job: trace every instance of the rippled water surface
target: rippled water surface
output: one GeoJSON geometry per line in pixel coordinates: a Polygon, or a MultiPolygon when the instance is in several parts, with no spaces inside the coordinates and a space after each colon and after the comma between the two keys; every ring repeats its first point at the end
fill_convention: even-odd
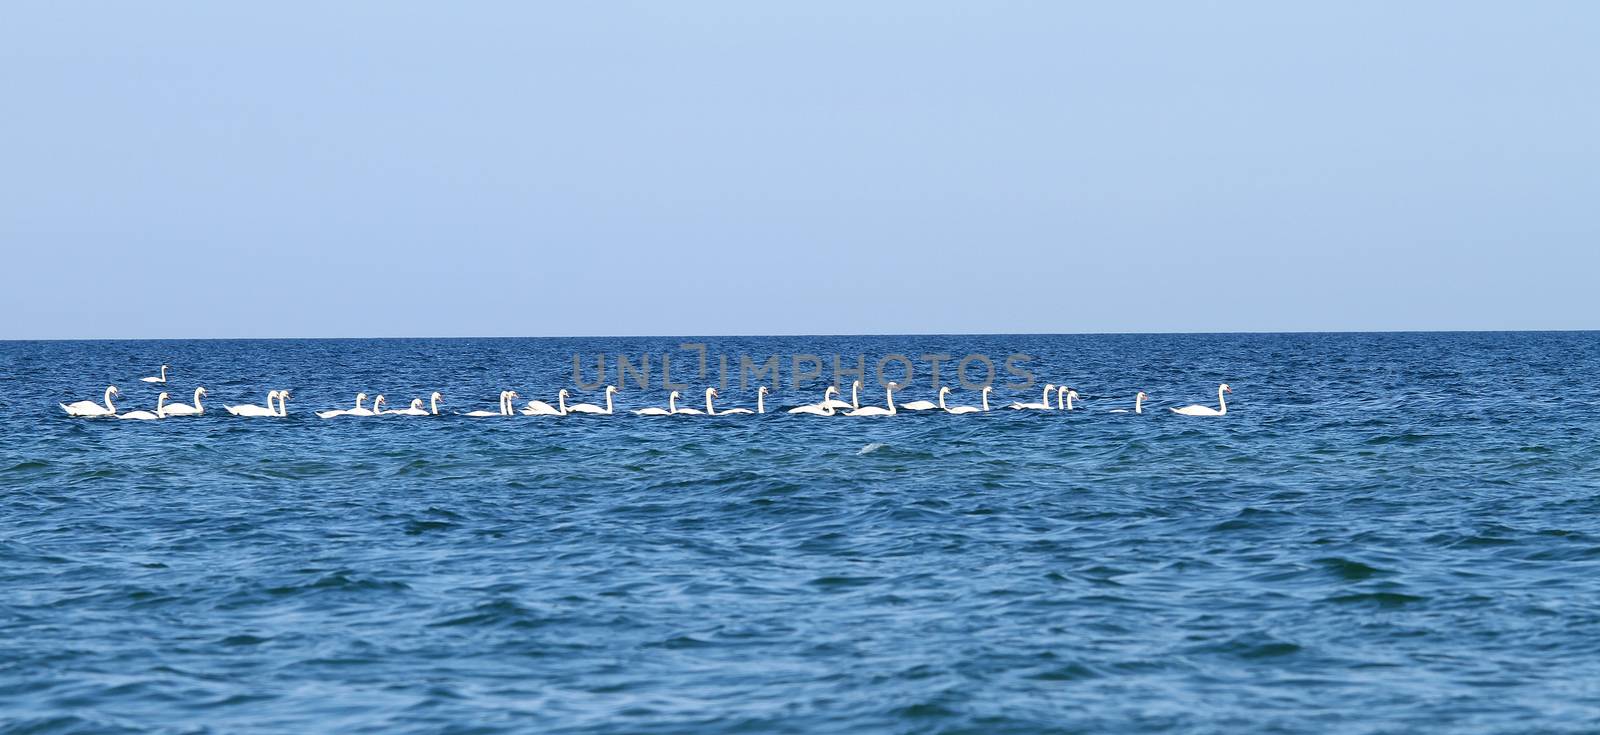
{"type": "MultiPolygon", "coordinates": [[[[854,419],[804,416],[316,419],[313,410],[347,406],[356,390],[387,393],[392,408],[440,389],[448,412],[492,408],[499,389],[547,400],[571,382],[574,351],[592,380],[595,353],[657,354],[653,388],[620,393],[619,409],[661,404],[659,353],[673,353],[673,378],[704,387],[680,339],[240,341],[0,343],[0,722],[11,732],[1013,732],[1595,732],[1600,714],[1600,338],[1594,333],[708,339],[713,382],[718,355],[846,354],[886,355],[1031,353],[1037,378],[1070,384],[1085,397],[1078,410],[854,419]],[[209,388],[206,416],[157,422],[69,419],[56,405],[122,387],[124,408],[153,408],[157,388],[137,381],[164,361],[174,366],[172,393],[209,388]],[[287,419],[234,419],[220,405],[261,401],[272,387],[292,390],[287,419]],[[1213,400],[1221,381],[1235,388],[1226,418],[1175,417],[1162,407],[1213,400]],[[1153,396],[1146,415],[1117,413],[1139,389],[1153,396]]],[[[768,408],[815,401],[820,389],[791,390],[787,365],[768,408]]],[[[723,404],[754,405],[734,377],[723,404]]],[[[902,398],[932,398],[925,373],[902,398]]],[[[995,403],[1039,396],[1000,387],[995,403]]]]}

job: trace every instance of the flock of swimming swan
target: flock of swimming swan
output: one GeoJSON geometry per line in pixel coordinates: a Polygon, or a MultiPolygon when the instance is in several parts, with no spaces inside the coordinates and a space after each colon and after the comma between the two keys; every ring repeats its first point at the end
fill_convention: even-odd
{"type": "MultiPolygon", "coordinates": [[[[925,400],[895,403],[895,393],[901,386],[891,382],[885,389],[886,406],[861,405],[858,394],[863,385],[859,380],[851,384],[852,401],[841,401],[836,386],[827,386],[819,403],[788,408],[785,413],[827,416],[892,416],[902,412],[938,411],[957,415],[990,412],[990,386],[980,390],[980,406],[948,405],[945,398],[953,392],[949,386],[939,388],[937,402],[925,400]]],[[[528,416],[566,416],[576,414],[610,415],[616,413],[613,398],[619,390],[615,385],[604,389],[604,407],[589,403],[568,404],[569,390],[562,389],[557,392],[555,406],[540,400],[531,400],[519,409],[514,401],[521,396],[515,391],[501,391],[497,410],[475,410],[457,414],[465,417],[528,416]]],[[[155,411],[139,410],[119,413],[112,399],[121,395],[117,386],[108,386],[104,393],[103,404],[85,400],[59,406],[73,417],[109,417],[138,420],[158,420],[172,417],[204,415],[201,399],[208,394],[203,386],[193,390],[193,404],[167,403],[170,393],[160,392],[155,411]]],[[[426,403],[420,397],[412,400],[407,409],[385,409],[386,398],[381,394],[371,398],[371,407],[366,406],[367,393],[357,393],[353,408],[316,411],[318,418],[386,416],[438,416],[443,395],[434,391],[426,403]]],[[[704,390],[705,410],[677,405],[682,395],[675,390],[669,393],[666,407],[649,407],[631,411],[640,416],[689,415],[719,416],[767,413],[765,403],[768,390],[764,385],[757,391],[756,408],[717,408],[713,401],[721,396],[714,387],[704,390]]],[[[1046,384],[1039,402],[1013,402],[1006,407],[1013,410],[1073,410],[1078,393],[1069,387],[1046,384]]],[[[289,390],[272,390],[267,393],[265,406],[253,404],[223,406],[230,415],[245,417],[286,417],[289,390]]],[[[1225,382],[1217,388],[1218,407],[1196,404],[1170,409],[1175,414],[1190,416],[1222,416],[1227,414],[1226,394],[1233,392],[1225,382]]],[[[1147,394],[1141,391],[1135,395],[1132,413],[1142,414],[1147,394]]],[[[168,366],[162,365],[160,376],[141,378],[142,382],[166,384],[168,366]]],[[[1119,407],[1111,412],[1127,413],[1131,410],[1119,407]]]]}

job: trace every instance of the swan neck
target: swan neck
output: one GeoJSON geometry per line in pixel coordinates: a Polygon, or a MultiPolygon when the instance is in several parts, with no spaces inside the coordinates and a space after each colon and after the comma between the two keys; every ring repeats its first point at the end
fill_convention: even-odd
{"type": "Polygon", "coordinates": [[[110,413],[115,413],[116,411],[115,407],[112,401],[112,396],[114,391],[109,387],[104,394],[104,402],[107,408],[110,413]]]}
{"type": "Polygon", "coordinates": [[[715,412],[712,401],[712,394],[708,391],[705,398],[706,406],[706,411],[708,415],[715,415],[715,412]]]}
{"type": "Polygon", "coordinates": [[[1226,414],[1227,408],[1225,398],[1225,392],[1219,387],[1218,391],[1219,409],[1219,414],[1226,414]]]}
{"type": "Polygon", "coordinates": [[[198,411],[202,411],[201,401],[202,389],[197,387],[193,395],[194,408],[198,411]]]}
{"type": "Polygon", "coordinates": [[[981,392],[981,400],[983,411],[987,413],[990,409],[988,396],[989,392],[985,390],[981,392]]]}
{"type": "Polygon", "coordinates": [[[565,393],[558,393],[559,414],[565,416],[568,412],[565,402],[565,393]]]}
{"type": "Polygon", "coordinates": [[[859,410],[858,388],[857,384],[853,383],[852,386],[852,410],[859,410]]]}
{"type": "Polygon", "coordinates": [[[437,396],[430,396],[430,409],[432,415],[438,415],[437,400],[437,396]]]}

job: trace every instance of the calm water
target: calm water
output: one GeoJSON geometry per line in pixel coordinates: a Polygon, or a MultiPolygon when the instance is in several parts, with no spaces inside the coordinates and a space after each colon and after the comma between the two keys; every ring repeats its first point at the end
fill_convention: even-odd
{"type": "MultiPolygon", "coordinates": [[[[572,353],[582,352],[592,381],[594,353],[674,353],[674,378],[694,373],[677,339],[0,343],[0,718],[6,732],[666,732],[1596,732],[1600,723],[1600,333],[710,339],[711,356],[812,353],[889,354],[1031,352],[1039,379],[1072,384],[1085,398],[1078,411],[857,419],[796,416],[315,419],[313,410],[347,406],[356,390],[387,393],[392,408],[439,389],[449,410],[491,409],[501,388],[544,399],[571,385],[572,353]],[[175,367],[171,391],[211,390],[206,417],[152,422],[69,419],[55,405],[121,386],[124,408],[153,408],[157,389],[136,381],[164,361],[175,367]],[[267,388],[291,388],[288,419],[234,419],[220,404],[261,401],[267,388]],[[1218,381],[1235,388],[1226,418],[1171,416],[1163,406],[1213,401],[1218,381]],[[1156,412],[1111,414],[1143,389],[1156,412]]],[[[788,367],[769,407],[815,401],[820,390],[790,391],[788,367]]],[[[660,387],[621,393],[619,409],[664,404],[660,387]]],[[[735,377],[723,404],[754,405],[735,377]]],[[[903,399],[932,397],[923,374],[903,399]]],[[[1039,396],[1000,388],[996,403],[1039,396]]]]}

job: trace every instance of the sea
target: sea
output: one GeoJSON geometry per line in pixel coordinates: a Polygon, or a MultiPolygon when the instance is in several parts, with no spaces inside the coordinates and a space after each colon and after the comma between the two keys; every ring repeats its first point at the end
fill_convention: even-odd
{"type": "Polygon", "coordinates": [[[1595,733],[1600,719],[1600,332],[1528,332],[0,342],[0,733],[1595,733]],[[934,365],[953,405],[978,405],[988,383],[993,411],[864,417],[792,415],[786,409],[820,401],[825,384],[863,382],[859,404],[886,406],[885,382],[901,382],[895,401],[935,400],[934,365]],[[58,404],[99,399],[112,384],[118,411],[154,410],[161,390],[183,404],[202,386],[204,415],[151,421],[69,417],[58,404]],[[464,417],[461,412],[496,409],[498,394],[605,405],[601,385],[620,383],[615,415],[464,417]],[[440,415],[317,418],[367,392],[396,410],[440,391],[440,415]],[[683,406],[754,407],[762,384],[766,414],[636,417],[679,389],[683,406]],[[223,406],[264,403],[268,390],[290,390],[285,417],[234,417],[223,406]],[[1040,402],[1046,382],[1075,390],[1074,410],[1010,410],[1011,402],[1040,402]],[[1216,407],[1219,383],[1231,387],[1225,416],[1182,416],[1167,409],[1193,403],[1216,407]],[[145,383],[165,363],[168,383],[145,383]]]}

